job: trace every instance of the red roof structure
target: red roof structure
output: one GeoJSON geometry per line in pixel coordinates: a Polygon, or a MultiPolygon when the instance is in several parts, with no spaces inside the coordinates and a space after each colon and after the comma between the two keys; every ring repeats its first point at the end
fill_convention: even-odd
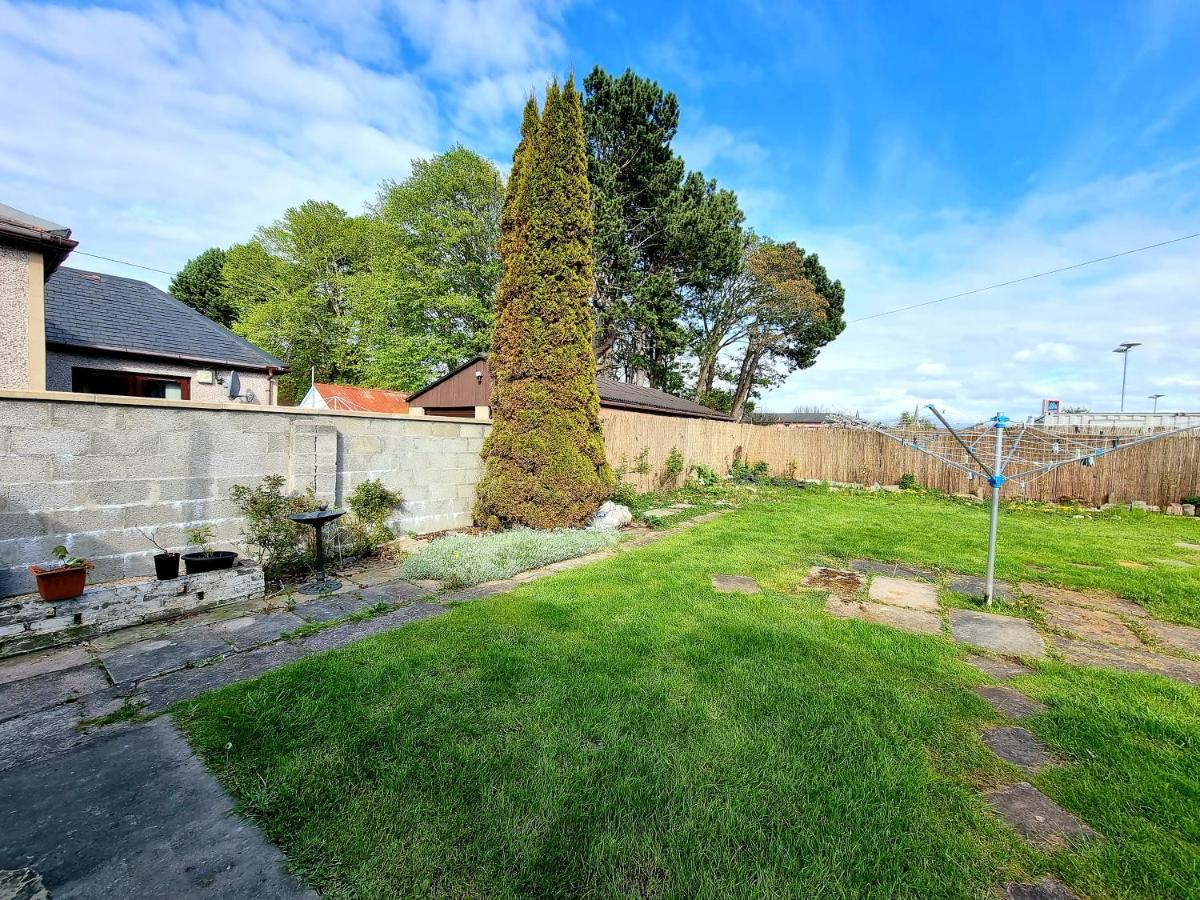
{"type": "Polygon", "coordinates": [[[345,410],[397,414],[409,413],[408,394],[400,391],[382,390],[356,387],[344,385],[316,383],[312,386],[325,402],[326,409],[345,410]]]}

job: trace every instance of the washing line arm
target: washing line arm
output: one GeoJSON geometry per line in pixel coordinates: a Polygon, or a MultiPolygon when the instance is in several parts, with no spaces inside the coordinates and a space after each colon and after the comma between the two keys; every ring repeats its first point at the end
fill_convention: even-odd
{"type": "Polygon", "coordinates": [[[967,444],[945,418],[938,409],[931,404],[926,407],[934,414],[947,430],[950,434],[962,447],[968,455],[968,457],[976,462],[989,478],[993,477],[995,474],[991,468],[976,454],[972,446],[967,444]]]}

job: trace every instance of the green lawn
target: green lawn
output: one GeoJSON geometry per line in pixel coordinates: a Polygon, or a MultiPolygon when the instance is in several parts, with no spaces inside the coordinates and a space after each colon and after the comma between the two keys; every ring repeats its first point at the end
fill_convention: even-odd
{"type": "MultiPolygon", "coordinates": [[[[979,790],[1024,777],[986,752],[977,730],[996,716],[969,689],[984,680],[948,641],[825,616],[820,595],[796,589],[810,563],[862,555],[978,572],[987,516],[979,507],[926,497],[765,489],[737,511],[654,544],[290,666],[178,707],[177,720],[243,808],[287,853],[297,871],[328,896],[993,897],[1002,882],[1053,873],[1090,898],[1200,895],[1200,693],[1159,678],[1072,668],[1049,662],[1017,682],[1049,707],[1028,724],[1068,765],[1033,776],[1033,782],[1105,835],[1094,845],[1048,855],[1033,851],[988,813],[979,790]],[[768,589],[756,596],[715,594],[708,583],[711,572],[753,575],[768,589]]],[[[1187,622],[1200,618],[1195,570],[1117,569],[1111,562],[1181,556],[1175,540],[1200,541],[1200,523],[1129,514],[1081,520],[1057,513],[1021,509],[1005,515],[1000,576],[1115,588],[1164,616],[1187,622]],[[1099,571],[1070,567],[1070,560],[1105,566],[1099,571]]]]}

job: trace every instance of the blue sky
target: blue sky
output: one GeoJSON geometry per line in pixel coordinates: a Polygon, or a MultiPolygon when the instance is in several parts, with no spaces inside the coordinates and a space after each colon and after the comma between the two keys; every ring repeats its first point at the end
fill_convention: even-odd
{"type": "MultiPolygon", "coordinates": [[[[404,177],[410,161],[461,141],[502,163],[512,151],[522,98],[554,75],[631,67],[679,94],[683,115],[677,146],[691,165],[736,190],[755,229],[815,250],[848,290],[848,319],[1200,231],[1200,8],[1195,2],[979,3],[742,3],[384,2],[31,4],[0,0],[0,71],[11,127],[0,130],[0,201],[72,225],[84,251],[172,271],[205,246],[238,242],[294,204],[315,196],[357,211],[382,179],[404,177]]],[[[964,419],[1033,413],[1044,396],[1105,410],[1117,406],[1121,360],[1109,351],[1121,340],[1142,341],[1130,360],[1130,408],[1161,391],[1160,409],[1200,409],[1200,239],[948,304],[852,324],[811,369],[795,374],[761,403],[776,411],[817,405],[884,416],[932,400],[964,419]]],[[[168,277],[76,255],[73,264],[166,282],[168,277]]]]}

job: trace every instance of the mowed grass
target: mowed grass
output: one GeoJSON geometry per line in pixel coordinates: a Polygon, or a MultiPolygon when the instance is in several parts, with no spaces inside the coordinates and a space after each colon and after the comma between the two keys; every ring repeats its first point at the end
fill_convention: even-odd
{"type": "MultiPolygon", "coordinates": [[[[948,641],[825,616],[819,594],[793,590],[809,564],[835,556],[862,555],[973,570],[969,552],[953,545],[984,521],[975,507],[925,498],[769,490],[737,512],[654,544],[290,666],[179,706],[176,719],[243,808],[288,855],[295,870],[328,896],[992,897],[1003,882],[1054,873],[1091,897],[1182,897],[1200,894],[1197,759],[1200,741],[1198,692],[1155,678],[1046,664],[1020,681],[1050,709],[1029,724],[1067,764],[1032,777],[1035,783],[1105,835],[1096,845],[1045,855],[1030,848],[989,814],[980,791],[1026,777],[985,751],[977,732],[997,716],[969,690],[984,680],[948,641]],[[755,596],[715,594],[708,583],[712,572],[752,575],[769,589],[755,596]],[[909,524],[905,535],[890,534],[887,522],[909,524]]],[[[1151,570],[1135,571],[1145,600],[1195,616],[1182,592],[1157,596],[1151,570]]],[[[1033,521],[1046,537],[1075,521],[1049,514],[1033,521]]],[[[1127,537],[1122,559],[1147,545],[1127,537]]],[[[1119,522],[1089,523],[1122,534],[1119,522]]],[[[1089,553],[1061,536],[1055,545],[1089,553]]]]}

